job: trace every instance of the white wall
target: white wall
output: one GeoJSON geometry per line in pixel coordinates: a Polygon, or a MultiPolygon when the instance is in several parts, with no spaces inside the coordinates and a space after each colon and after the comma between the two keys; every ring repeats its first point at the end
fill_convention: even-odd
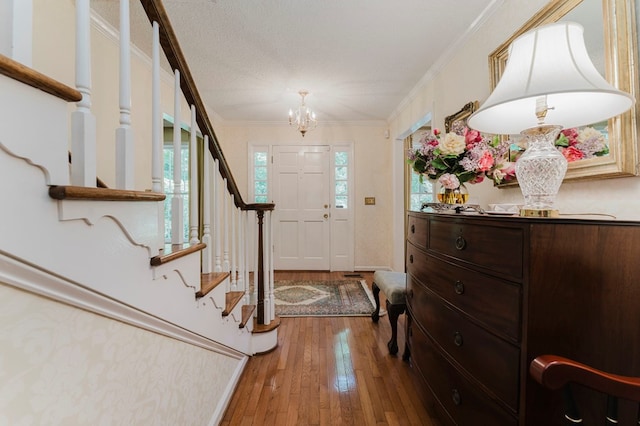
{"type": "Polygon", "coordinates": [[[214,418],[233,375],[241,361],[63,304],[0,283],[0,348],[0,425],[53,424],[78,425],[103,424],[206,425],[214,418]]]}

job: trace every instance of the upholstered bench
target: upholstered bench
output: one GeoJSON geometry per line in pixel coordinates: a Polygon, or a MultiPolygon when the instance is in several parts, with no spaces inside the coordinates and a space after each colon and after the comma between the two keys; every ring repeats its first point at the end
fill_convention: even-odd
{"type": "Polygon", "coordinates": [[[371,315],[373,322],[378,322],[380,307],[379,294],[381,290],[386,298],[386,306],[392,331],[392,335],[390,340],[387,345],[390,353],[394,355],[398,352],[397,337],[397,323],[399,315],[405,312],[406,308],[406,274],[402,272],[376,271],[374,273],[372,286],[373,294],[376,305],[375,310],[371,315]]]}

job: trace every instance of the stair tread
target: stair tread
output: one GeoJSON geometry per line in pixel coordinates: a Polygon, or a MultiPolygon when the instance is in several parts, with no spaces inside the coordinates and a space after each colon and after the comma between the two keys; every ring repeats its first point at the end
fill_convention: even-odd
{"type": "Polygon", "coordinates": [[[164,249],[162,253],[158,255],[151,258],[150,262],[152,266],[158,266],[169,262],[195,252],[203,250],[207,245],[203,243],[199,243],[193,244],[186,243],[184,244],[166,244],[164,249]]]}
{"type": "Polygon", "coordinates": [[[231,291],[226,293],[225,308],[222,313],[222,316],[228,316],[233,310],[241,300],[245,293],[241,291],[231,291]]]}
{"type": "Polygon", "coordinates": [[[201,289],[196,293],[196,297],[199,298],[203,297],[215,288],[226,280],[226,278],[230,276],[230,272],[215,272],[209,273],[201,274],[201,289]]]}
{"type": "Polygon", "coordinates": [[[253,313],[255,309],[255,305],[245,305],[243,306],[242,307],[242,319],[239,325],[239,328],[244,328],[245,326],[251,318],[253,313]]]}
{"type": "Polygon", "coordinates": [[[274,320],[271,321],[270,324],[258,324],[258,322],[257,318],[253,318],[254,324],[252,332],[253,334],[269,332],[279,327],[281,322],[281,320],[279,316],[275,316],[274,320]]]}
{"type": "Polygon", "coordinates": [[[50,197],[59,200],[90,200],[113,201],[162,201],[166,198],[165,194],[148,191],[143,191],[127,190],[107,188],[83,187],[79,186],[65,185],[58,186],[54,185],[49,187],[49,193],[50,197]]]}

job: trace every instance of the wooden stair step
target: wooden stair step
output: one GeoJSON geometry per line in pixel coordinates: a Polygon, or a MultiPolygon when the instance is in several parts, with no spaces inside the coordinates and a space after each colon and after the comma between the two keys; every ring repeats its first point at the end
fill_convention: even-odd
{"type": "Polygon", "coordinates": [[[239,325],[239,328],[244,328],[249,320],[250,320],[255,309],[255,305],[246,305],[242,306],[242,319],[239,325]]]}
{"type": "Polygon", "coordinates": [[[228,316],[242,299],[245,293],[241,291],[231,291],[226,293],[225,309],[224,309],[221,316],[228,316]]]}
{"type": "Polygon", "coordinates": [[[196,297],[199,298],[203,297],[215,288],[220,284],[224,282],[226,278],[230,276],[230,272],[215,272],[209,273],[201,274],[201,289],[196,293],[196,297]]]}
{"type": "Polygon", "coordinates": [[[158,255],[151,258],[150,262],[152,266],[158,266],[170,262],[174,260],[185,256],[192,253],[203,250],[206,246],[206,244],[202,243],[191,244],[188,243],[184,244],[166,244],[164,249],[162,253],[158,255]]]}
{"type": "Polygon", "coordinates": [[[257,318],[254,318],[254,324],[252,333],[264,333],[269,332],[279,327],[281,322],[281,320],[279,316],[275,316],[274,320],[271,321],[270,324],[258,324],[258,322],[257,318]]]}

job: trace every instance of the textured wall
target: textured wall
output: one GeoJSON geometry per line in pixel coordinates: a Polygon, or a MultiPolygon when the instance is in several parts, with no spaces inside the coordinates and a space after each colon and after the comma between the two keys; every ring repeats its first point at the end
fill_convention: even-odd
{"type": "Polygon", "coordinates": [[[37,296],[0,283],[0,425],[95,425],[99,424],[154,425],[204,425],[209,423],[219,401],[240,361],[194,346],[37,296]]]}

